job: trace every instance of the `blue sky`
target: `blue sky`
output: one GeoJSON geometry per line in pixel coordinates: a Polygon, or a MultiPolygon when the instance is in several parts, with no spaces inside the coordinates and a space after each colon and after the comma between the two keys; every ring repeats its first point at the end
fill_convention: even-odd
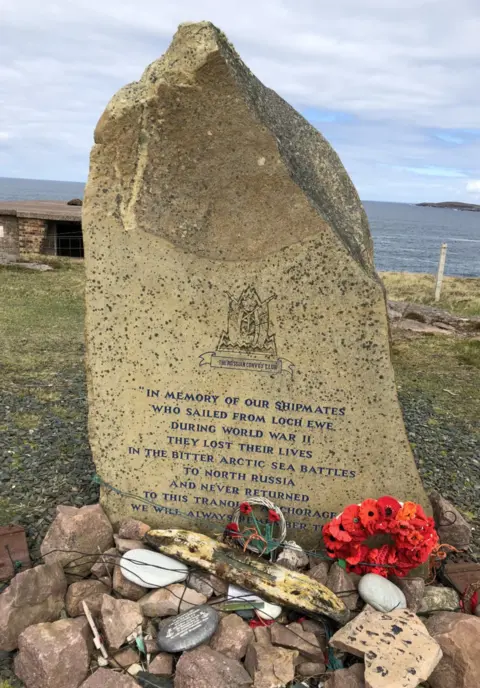
{"type": "Polygon", "coordinates": [[[94,126],[113,93],[126,83],[138,79],[146,66],[164,52],[179,22],[209,19],[225,31],[249,67],[268,86],[276,90],[318,128],[335,147],[363,199],[415,202],[449,200],[480,202],[480,93],[477,86],[480,63],[480,4],[475,0],[338,0],[332,4],[311,0],[151,0],[19,0],[1,3],[0,51],[0,176],[85,181],[94,126]]]}

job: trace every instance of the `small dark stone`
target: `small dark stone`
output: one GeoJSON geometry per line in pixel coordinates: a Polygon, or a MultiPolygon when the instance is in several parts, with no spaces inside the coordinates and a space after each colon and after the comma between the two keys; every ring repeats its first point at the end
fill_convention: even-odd
{"type": "Polygon", "coordinates": [[[192,649],[209,639],[214,633],[219,623],[220,618],[218,612],[212,607],[208,605],[201,605],[175,617],[161,621],[158,626],[157,643],[160,650],[171,653],[180,652],[192,649]]]}
{"type": "Polygon", "coordinates": [[[235,613],[245,620],[250,620],[254,618],[255,618],[255,613],[254,611],[250,609],[251,610],[236,610],[235,613]]]}
{"type": "Polygon", "coordinates": [[[167,677],[164,677],[141,671],[135,677],[139,684],[145,688],[174,688],[174,684],[171,678],[167,677]]]}

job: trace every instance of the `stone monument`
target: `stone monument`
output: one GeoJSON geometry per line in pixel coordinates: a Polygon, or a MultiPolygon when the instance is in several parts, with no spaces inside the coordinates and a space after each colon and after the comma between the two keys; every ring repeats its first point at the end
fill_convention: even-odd
{"type": "Polygon", "coordinates": [[[210,533],[224,529],[236,505],[254,496],[265,497],[283,509],[291,538],[309,546],[319,542],[321,526],[347,504],[383,494],[427,503],[404,429],[390,358],[385,293],[374,268],[372,245],[366,215],[354,187],[335,152],[316,129],[250,72],[222,32],[208,22],[181,25],[165,55],[147,68],[140,81],[124,87],[112,99],[97,125],[83,215],[87,273],[86,314],[90,441],[97,470],[102,480],[128,495],[102,490],[102,503],[113,521],[134,515],[154,526],[179,527],[210,533]],[[136,496],[154,500],[158,506],[144,505],[136,496]]]}

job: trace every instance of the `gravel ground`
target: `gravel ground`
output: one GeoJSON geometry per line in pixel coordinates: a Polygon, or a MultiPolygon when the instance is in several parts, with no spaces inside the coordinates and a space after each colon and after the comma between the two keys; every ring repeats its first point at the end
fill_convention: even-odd
{"type": "Polygon", "coordinates": [[[12,522],[25,526],[32,557],[38,557],[40,544],[59,504],[81,505],[95,503],[98,499],[98,486],[92,482],[94,471],[87,435],[87,409],[85,375],[82,358],[79,354],[77,361],[40,381],[36,375],[19,379],[9,375],[9,385],[1,391],[0,406],[0,523],[12,522]]]}
{"type": "Polygon", "coordinates": [[[458,419],[450,420],[435,412],[433,404],[426,398],[416,395],[401,392],[399,396],[403,411],[407,432],[423,482],[427,490],[435,489],[448,499],[466,516],[473,526],[472,559],[480,562],[480,515],[479,511],[480,479],[480,433],[473,433],[470,425],[458,419]]]}

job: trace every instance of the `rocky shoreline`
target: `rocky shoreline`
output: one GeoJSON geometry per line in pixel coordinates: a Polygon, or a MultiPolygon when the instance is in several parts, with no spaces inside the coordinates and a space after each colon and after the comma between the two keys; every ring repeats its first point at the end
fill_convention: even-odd
{"type": "Polygon", "coordinates": [[[480,210],[480,205],[468,203],[456,202],[439,202],[435,203],[424,202],[416,204],[419,206],[424,207],[447,208],[457,210],[479,212],[480,210]]]}

